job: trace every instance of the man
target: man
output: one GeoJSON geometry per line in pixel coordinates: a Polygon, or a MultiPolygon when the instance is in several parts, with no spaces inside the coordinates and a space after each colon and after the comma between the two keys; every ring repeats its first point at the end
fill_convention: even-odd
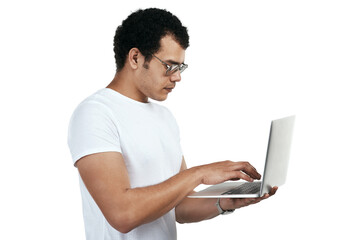
{"type": "Polygon", "coordinates": [[[189,44],[189,37],[186,29],[177,18],[167,11],[158,9],[146,9],[132,13],[117,29],[114,39],[114,48],[117,67],[116,75],[110,84],[86,99],[77,107],[70,121],[68,142],[74,163],[79,172],[85,225],[87,239],[176,239],[176,223],[196,222],[215,217],[221,213],[256,203],[274,194],[278,188],[273,188],[271,193],[255,199],[191,199],[186,197],[200,184],[215,184],[234,179],[241,179],[252,181],[262,176],[247,162],[238,162],[224,161],[187,169],[180,145],[179,131],[175,120],[171,113],[164,107],[149,101],[149,98],[163,102],[181,79],[181,72],[186,69],[185,58],[185,51],[189,44]]]}

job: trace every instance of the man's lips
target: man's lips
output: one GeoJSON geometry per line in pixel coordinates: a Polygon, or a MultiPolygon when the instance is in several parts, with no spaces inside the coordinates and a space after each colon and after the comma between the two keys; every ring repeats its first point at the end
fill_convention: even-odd
{"type": "Polygon", "coordinates": [[[176,87],[174,86],[171,86],[163,88],[168,91],[169,92],[170,92],[176,87]]]}

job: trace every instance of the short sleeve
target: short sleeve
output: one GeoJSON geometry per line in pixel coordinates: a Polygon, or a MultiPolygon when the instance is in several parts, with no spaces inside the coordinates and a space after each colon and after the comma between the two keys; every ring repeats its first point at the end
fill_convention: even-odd
{"type": "Polygon", "coordinates": [[[74,112],[71,118],[68,131],[68,142],[74,165],[81,158],[87,155],[102,152],[108,152],[113,151],[121,153],[120,138],[112,113],[106,106],[101,103],[94,101],[89,102],[84,102],[80,104],[74,112]]]}

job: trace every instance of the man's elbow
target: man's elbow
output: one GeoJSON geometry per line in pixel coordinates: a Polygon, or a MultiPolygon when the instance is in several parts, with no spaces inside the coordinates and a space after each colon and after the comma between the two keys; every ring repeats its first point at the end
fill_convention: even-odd
{"type": "Polygon", "coordinates": [[[116,224],[111,224],[113,227],[114,228],[118,231],[124,234],[128,233],[134,229],[135,228],[130,225],[125,223],[117,223],[119,224],[114,225],[116,224]]]}
{"type": "Polygon", "coordinates": [[[176,222],[180,224],[184,224],[189,222],[184,221],[186,220],[180,219],[176,219],[176,222]]]}
{"type": "Polygon", "coordinates": [[[175,212],[176,222],[180,224],[188,223],[184,217],[183,214],[179,213],[180,212],[177,207],[175,212]]]}
{"type": "Polygon", "coordinates": [[[118,231],[124,234],[128,233],[134,229],[138,226],[137,222],[135,219],[134,214],[133,214],[129,212],[127,213],[123,213],[114,215],[110,217],[109,217],[108,221],[111,226],[118,231]]]}

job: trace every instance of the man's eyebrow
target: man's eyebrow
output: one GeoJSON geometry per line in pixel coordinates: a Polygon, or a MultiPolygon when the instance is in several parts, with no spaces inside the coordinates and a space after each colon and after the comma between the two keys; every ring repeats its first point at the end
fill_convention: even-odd
{"type": "Polygon", "coordinates": [[[180,63],[176,61],[172,60],[165,60],[166,63],[175,64],[180,65],[178,64],[183,64],[185,63],[180,63]]]}

